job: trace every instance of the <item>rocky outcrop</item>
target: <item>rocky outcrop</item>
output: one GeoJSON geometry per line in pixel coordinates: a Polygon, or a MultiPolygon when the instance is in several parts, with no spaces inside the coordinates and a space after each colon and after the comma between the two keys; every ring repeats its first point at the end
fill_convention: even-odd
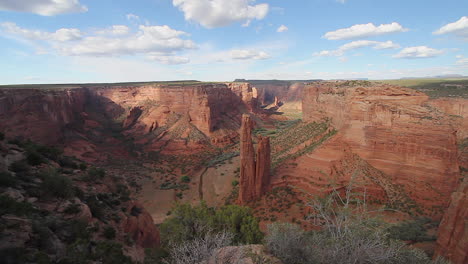
{"type": "Polygon", "coordinates": [[[327,122],[339,131],[336,136],[299,162],[296,170],[321,170],[316,179],[327,179],[326,175],[331,175],[334,161],[348,160],[345,151],[354,153],[372,167],[382,172],[394,188],[380,186],[381,189],[399,189],[399,194],[415,202],[426,213],[440,217],[451,193],[455,188],[460,174],[457,153],[457,128],[446,114],[435,110],[427,104],[429,98],[424,94],[411,89],[381,84],[350,82],[321,82],[306,87],[303,96],[303,117],[306,122],[327,122]],[[307,165],[313,167],[306,169],[307,165]]]}
{"type": "Polygon", "coordinates": [[[144,208],[144,207],[135,202],[129,205],[130,217],[129,215],[123,224],[123,228],[124,232],[129,233],[132,238],[136,243],[138,245],[145,248],[152,248],[160,246],[160,238],[158,230],[154,224],[151,216],[144,208]]]}
{"type": "Polygon", "coordinates": [[[442,256],[450,260],[454,264],[461,264],[468,263],[468,181],[466,180],[458,187],[457,191],[452,194],[449,208],[447,209],[439,226],[437,244],[435,252],[436,256],[442,256]]]}
{"type": "Polygon", "coordinates": [[[270,157],[270,145],[268,137],[259,137],[258,141],[257,154],[255,152],[252,140],[252,130],[254,126],[254,123],[249,115],[245,114],[242,117],[242,122],[240,135],[241,139],[240,146],[240,180],[239,195],[238,199],[241,204],[245,204],[258,198],[264,193],[269,183],[271,158],[270,157]]]}

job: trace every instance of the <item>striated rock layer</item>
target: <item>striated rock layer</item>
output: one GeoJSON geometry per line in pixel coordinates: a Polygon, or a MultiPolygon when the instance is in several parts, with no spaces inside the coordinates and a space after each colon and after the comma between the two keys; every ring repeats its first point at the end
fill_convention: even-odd
{"type": "Polygon", "coordinates": [[[445,213],[443,218],[439,226],[437,244],[435,252],[435,256],[443,256],[448,259],[454,264],[463,264],[468,263],[468,182],[466,179],[451,196],[450,206],[445,213]]]}
{"type": "Polygon", "coordinates": [[[0,89],[0,130],[10,137],[30,138],[35,141],[47,144],[64,144],[67,153],[90,161],[107,158],[103,153],[109,152],[114,156],[129,157],[125,142],[131,142],[144,151],[165,151],[170,154],[180,150],[187,153],[196,152],[211,144],[218,145],[230,144],[236,139],[240,123],[240,113],[248,111],[257,111],[257,102],[255,90],[247,83],[230,83],[228,84],[197,84],[182,86],[160,85],[126,86],[96,86],[56,89],[0,89]]]}
{"type": "Polygon", "coordinates": [[[239,195],[238,199],[241,205],[259,198],[260,196],[264,194],[269,184],[271,159],[270,154],[270,145],[269,138],[259,136],[258,141],[257,151],[256,155],[255,152],[252,140],[252,130],[254,126],[254,123],[249,115],[245,114],[242,117],[240,152],[240,178],[239,195]]]}
{"type": "Polygon", "coordinates": [[[279,168],[274,182],[279,185],[285,179],[295,182],[306,190],[317,193],[335,183],[346,184],[353,175],[367,177],[367,191],[375,193],[377,200],[390,202],[401,207],[417,209],[421,212],[440,217],[451,193],[455,188],[460,174],[457,153],[457,127],[449,116],[427,105],[428,97],[424,94],[410,89],[381,84],[346,82],[321,82],[306,86],[303,95],[303,117],[306,122],[327,122],[339,131],[333,138],[325,142],[311,153],[299,158],[294,166],[279,168]],[[345,173],[346,168],[354,168],[354,173],[345,173]],[[339,164],[349,164],[344,166],[339,164]]]}

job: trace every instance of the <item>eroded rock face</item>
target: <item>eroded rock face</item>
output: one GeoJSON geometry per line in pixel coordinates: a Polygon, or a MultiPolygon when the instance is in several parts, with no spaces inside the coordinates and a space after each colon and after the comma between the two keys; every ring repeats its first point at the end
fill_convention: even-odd
{"type": "Polygon", "coordinates": [[[138,245],[144,248],[150,248],[159,247],[160,243],[160,238],[158,230],[154,224],[151,216],[144,208],[144,207],[135,202],[130,204],[128,208],[130,212],[130,216],[127,217],[123,222],[123,228],[124,232],[131,234],[130,235],[136,243],[138,245]]]}
{"type": "MultiPolygon", "coordinates": [[[[427,104],[429,98],[424,94],[411,89],[381,84],[351,85],[347,82],[321,82],[306,87],[303,96],[303,119],[308,122],[328,122],[340,132],[307,157],[301,158],[306,165],[299,164],[297,170],[301,172],[319,170],[327,175],[337,171],[333,161],[350,160],[344,154],[346,150],[355,154],[371,166],[382,172],[390,180],[389,184],[398,187],[400,194],[406,196],[427,211],[437,217],[441,216],[442,210],[448,203],[448,197],[455,188],[460,174],[457,153],[457,127],[446,114],[435,110],[427,104]]],[[[317,178],[326,181],[327,177],[317,175],[317,178]]],[[[386,189],[378,181],[377,186],[386,189]]]]}
{"type": "Polygon", "coordinates": [[[209,144],[222,145],[231,144],[237,137],[240,124],[240,113],[247,111],[256,111],[257,103],[255,90],[247,83],[231,83],[229,84],[196,84],[188,86],[151,85],[143,86],[94,86],[59,90],[47,89],[0,89],[0,130],[10,138],[18,136],[45,144],[64,145],[66,153],[88,161],[104,160],[110,155],[128,158],[129,154],[124,145],[124,138],[115,136],[116,131],[141,146],[145,152],[165,150],[169,155],[175,151],[190,153],[201,151],[209,144]],[[119,123],[124,132],[115,130],[119,123]]]}
{"type": "Polygon", "coordinates": [[[256,155],[252,140],[252,130],[254,126],[254,123],[249,115],[245,114],[242,117],[240,152],[241,165],[240,166],[240,179],[239,196],[238,200],[242,204],[255,200],[264,194],[269,184],[271,159],[270,154],[270,145],[268,137],[259,137],[258,140],[257,154],[256,155]]]}
{"type": "Polygon", "coordinates": [[[466,180],[458,187],[457,191],[452,194],[449,208],[447,209],[439,226],[437,244],[435,252],[436,256],[440,255],[450,260],[454,264],[461,264],[468,263],[468,181],[466,180]]]}

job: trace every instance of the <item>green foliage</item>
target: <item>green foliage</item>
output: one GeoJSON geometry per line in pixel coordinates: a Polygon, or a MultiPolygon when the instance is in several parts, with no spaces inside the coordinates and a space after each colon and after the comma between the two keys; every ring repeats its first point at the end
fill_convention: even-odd
{"type": "Polygon", "coordinates": [[[169,255],[169,253],[163,248],[146,248],[145,251],[145,259],[144,264],[155,264],[166,263],[162,261],[164,260],[163,259],[168,257],[169,255]]]}
{"type": "Polygon", "coordinates": [[[238,180],[233,180],[231,184],[232,184],[233,188],[234,187],[238,186],[239,182],[238,180]]]}
{"type": "Polygon", "coordinates": [[[26,158],[29,165],[36,166],[46,162],[46,161],[43,156],[36,152],[29,152],[26,158]]]}
{"type": "Polygon", "coordinates": [[[86,239],[80,239],[68,247],[67,251],[67,255],[65,259],[60,262],[62,263],[79,264],[92,263],[113,264],[117,263],[122,264],[130,264],[132,263],[131,259],[123,254],[122,245],[118,243],[110,241],[97,242],[93,242],[86,239]]]}
{"type": "Polygon", "coordinates": [[[190,177],[186,176],[182,176],[181,178],[181,182],[188,183],[191,181],[190,177]]]}
{"type": "Polygon", "coordinates": [[[104,228],[103,234],[105,238],[110,240],[115,239],[116,233],[115,229],[111,226],[108,226],[104,228]]]}
{"type": "Polygon", "coordinates": [[[17,181],[16,177],[15,177],[10,173],[6,171],[2,171],[1,173],[0,171],[0,186],[7,187],[13,187],[16,185],[17,181]]]}
{"type": "Polygon", "coordinates": [[[83,171],[86,171],[87,167],[87,164],[86,163],[82,163],[79,165],[79,169],[83,171]]]}
{"type": "Polygon", "coordinates": [[[93,217],[100,219],[104,219],[103,218],[105,214],[102,203],[95,197],[97,196],[91,196],[86,199],[86,203],[90,209],[91,213],[92,213],[93,217]]]}
{"type": "Polygon", "coordinates": [[[26,161],[22,160],[21,161],[17,161],[12,163],[9,167],[9,171],[10,170],[17,173],[24,173],[30,170],[30,167],[26,161]]]}
{"type": "Polygon", "coordinates": [[[388,228],[389,236],[391,238],[401,240],[419,242],[428,241],[432,241],[436,239],[435,236],[431,236],[427,234],[427,229],[431,224],[431,219],[420,217],[413,221],[406,221],[392,226],[388,228]]]}
{"type": "Polygon", "coordinates": [[[36,212],[38,211],[29,203],[27,202],[18,202],[10,197],[5,195],[0,195],[0,215],[9,214],[11,214],[19,216],[29,216],[36,212]]]}
{"type": "Polygon", "coordinates": [[[41,187],[45,195],[50,195],[57,198],[62,198],[64,199],[72,197],[74,194],[74,189],[72,181],[68,177],[61,175],[54,169],[48,169],[50,170],[45,170],[41,172],[39,176],[41,177],[43,181],[41,187]]]}
{"type": "Polygon", "coordinates": [[[224,206],[217,209],[208,207],[204,202],[197,206],[192,206],[188,204],[179,204],[173,209],[170,217],[160,226],[161,236],[166,244],[173,243],[178,243],[199,238],[210,232],[215,233],[223,231],[231,233],[234,235],[233,243],[250,244],[258,243],[262,240],[263,236],[260,230],[258,220],[254,217],[250,208],[233,205],[224,206]]]}
{"type": "Polygon", "coordinates": [[[104,169],[95,167],[94,166],[90,168],[89,167],[88,172],[85,178],[86,181],[92,181],[101,180],[105,177],[106,173],[104,169]]]}

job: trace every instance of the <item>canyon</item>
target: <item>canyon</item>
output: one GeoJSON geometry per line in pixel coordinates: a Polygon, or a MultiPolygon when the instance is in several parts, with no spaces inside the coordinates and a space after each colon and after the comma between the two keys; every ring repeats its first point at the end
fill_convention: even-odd
{"type": "MultiPolygon", "coordinates": [[[[236,203],[249,206],[260,216],[262,202],[274,208],[271,197],[284,191],[277,204],[288,203],[295,204],[288,210],[260,217],[262,226],[278,220],[304,219],[311,211],[303,210],[307,195],[322,196],[349,188],[365,194],[370,205],[386,207],[411,217],[423,215],[441,223],[435,252],[450,259],[456,264],[466,262],[466,184],[461,183],[468,167],[468,100],[461,98],[431,98],[417,90],[393,85],[363,81],[247,81],[228,83],[177,82],[136,84],[98,84],[49,87],[0,88],[0,130],[7,138],[30,139],[41,144],[60,146],[67,156],[105,167],[113,173],[127,178],[135,201],[130,202],[126,211],[139,212],[125,217],[122,228],[142,247],[159,244],[159,235],[153,224],[163,223],[175,202],[199,203],[201,199],[213,206],[236,203]]],[[[0,168],[9,166],[1,163],[0,168]]]]}

